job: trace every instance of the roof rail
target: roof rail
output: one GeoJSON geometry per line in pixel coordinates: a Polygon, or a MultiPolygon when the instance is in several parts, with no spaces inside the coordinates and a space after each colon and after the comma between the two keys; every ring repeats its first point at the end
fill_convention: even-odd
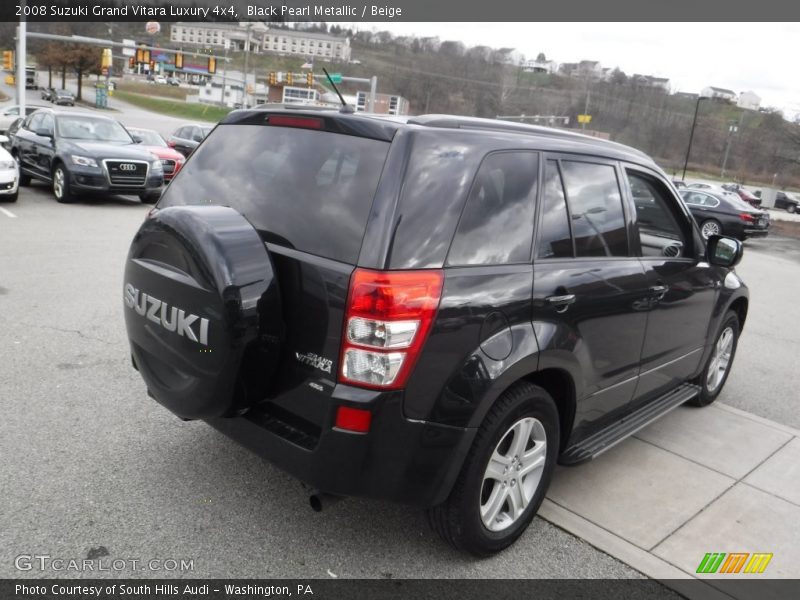
{"type": "Polygon", "coordinates": [[[619,148],[646,158],[648,162],[652,161],[651,157],[638,149],[608,140],[591,136],[578,132],[541,126],[492,119],[435,114],[410,117],[406,123],[433,127],[467,129],[475,129],[533,135],[546,136],[591,144],[603,145],[619,148]]]}

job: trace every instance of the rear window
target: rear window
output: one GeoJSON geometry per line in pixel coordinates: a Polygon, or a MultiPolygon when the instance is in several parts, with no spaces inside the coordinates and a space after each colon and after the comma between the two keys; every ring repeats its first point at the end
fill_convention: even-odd
{"type": "Polygon", "coordinates": [[[158,207],[211,204],[230,206],[245,216],[268,241],[309,253],[353,264],[357,259],[372,202],[389,148],[388,142],[313,130],[255,125],[221,125],[197,149],[165,193],[158,207]]]}

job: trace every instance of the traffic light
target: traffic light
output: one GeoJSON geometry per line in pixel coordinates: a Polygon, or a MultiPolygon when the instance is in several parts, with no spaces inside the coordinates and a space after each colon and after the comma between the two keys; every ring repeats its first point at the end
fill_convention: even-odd
{"type": "Polygon", "coordinates": [[[102,51],[101,64],[101,68],[107,68],[111,67],[113,63],[112,52],[111,48],[104,48],[102,51]]]}
{"type": "Polygon", "coordinates": [[[183,69],[183,54],[181,53],[176,53],[175,57],[175,61],[174,65],[176,69],[183,69]]]}
{"type": "Polygon", "coordinates": [[[215,74],[216,72],[216,58],[212,56],[208,58],[207,71],[210,74],[215,74]]]}
{"type": "Polygon", "coordinates": [[[293,84],[293,73],[291,72],[287,72],[286,77],[286,82],[288,86],[292,86],[293,84]]]}
{"type": "Polygon", "coordinates": [[[130,69],[134,69],[136,65],[136,62],[135,57],[130,57],[128,63],[128,65],[130,69]]]}
{"type": "Polygon", "coordinates": [[[3,69],[11,71],[15,70],[14,69],[14,50],[3,50],[3,69]]]}
{"type": "Polygon", "coordinates": [[[150,51],[142,48],[138,48],[136,52],[136,62],[143,64],[150,63],[151,61],[150,55],[150,51]]]}
{"type": "Polygon", "coordinates": [[[306,75],[307,80],[307,84],[308,88],[313,87],[313,72],[309,71],[306,75]]]}
{"type": "Polygon", "coordinates": [[[277,76],[276,72],[269,72],[268,78],[268,82],[270,86],[274,86],[277,85],[277,76]]]}

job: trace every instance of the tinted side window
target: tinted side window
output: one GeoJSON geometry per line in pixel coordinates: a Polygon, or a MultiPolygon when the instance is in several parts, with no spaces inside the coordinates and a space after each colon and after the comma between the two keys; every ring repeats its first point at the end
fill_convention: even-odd
{"type": "Polygon", "coordinates": [[[533,218],[538,179],[538,154],[531,152],[503,152],[489,155],[481,164],[463,210],[450,250],[447,263],[451,265],[494,265],[529,262],[533,228],[533,218]]]}
{"type": "Polygon", "coordinates": [[[174,137],[184,139],[188,136],[186,134],[187,128],[185,127],[181,127],[174,133],[174,137]]]}
{"type": "Polygon", "coordinates": [[[557,162],[553,160],[547,160],[543,184],[542,214],[537,249],[537,258],[560,258],[573,256],[573,248],[564,190],[557,162]]]}
{"type": "Polygon", "coordinates": [[[54,119],[52,115],[48,114],[44,114],[44,115],[39,125],[40,128],[50,132],[51,136],[54,132],[54,119]]]}
{"type": "Polygon", "coordinates": [[[636,222],[643,256],[669,256],[674,257],[683,255],[686,244],[679,224],[674,214],[674,200],[669,193],[657,179],[632,171],[626,171],[636,209],[636,222]]]}
{"type": "Polygon", "coordinates": [[[568,161],[561,161],[571,217],[573,234],[575,241],[576,257],[602,256],[628,256],[628,243],[620,191],[614,167],[608,165],[568,161]]]}
{"type": "Polygon", "coordinates": [[[34,113],[29,119],[27,123],[27,129],[34,132],[41,127],[43,117],[43,113],[34,113]]]}

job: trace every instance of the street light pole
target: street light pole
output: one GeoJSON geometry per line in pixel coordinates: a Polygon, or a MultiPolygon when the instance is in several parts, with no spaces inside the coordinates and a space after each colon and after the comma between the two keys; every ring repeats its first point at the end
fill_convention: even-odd
{"type": "Polygon", "coordinates": [[[692,143],[697,121],[700,102],[705,97],[699,96],[697,100],[692,125],[689,142],[686,155],[683,171],[682,179],[685,180],[686,172],[690,155],[692,143]]]}
{"type": "Polygon", "coordinates": [[[247,84],[248,76],[248,72],[250,49],[250,35],[252,23],[248,23],[246,29],[245,51],[244,70],[244,83],[242,102],[243,108],[248,108],[247,84]]]}

